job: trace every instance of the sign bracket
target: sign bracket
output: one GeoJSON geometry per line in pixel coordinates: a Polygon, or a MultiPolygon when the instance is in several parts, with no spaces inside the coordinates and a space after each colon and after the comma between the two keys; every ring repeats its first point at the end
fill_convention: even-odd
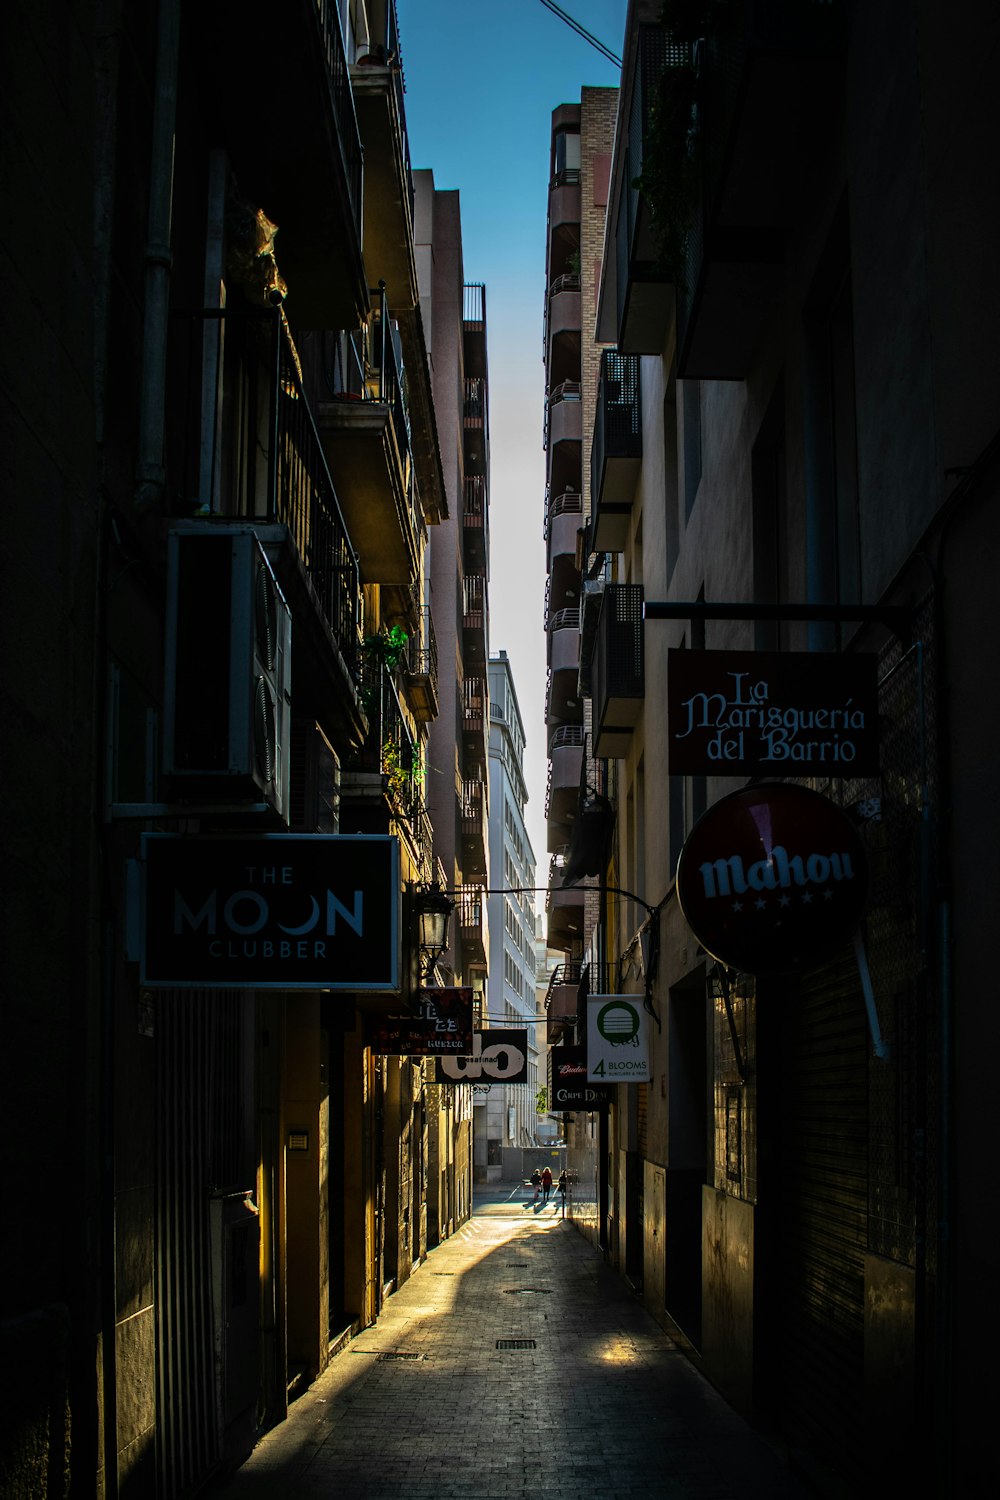
{"type": "Polygon", "coordinates": [[[912,616],[909,607],[898,605],[882,605],[803,603],[767,603],[684,601],[680,602],[648,601],[643,606],[644,620],[733,620],[832,623],[854,620],[863,623],[883,623],[904,643],[909,640],[912,616]]]}

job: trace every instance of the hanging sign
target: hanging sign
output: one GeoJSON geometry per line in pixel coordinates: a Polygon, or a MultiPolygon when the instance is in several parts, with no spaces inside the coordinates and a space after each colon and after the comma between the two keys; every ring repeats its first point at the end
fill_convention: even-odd
{"type": "Polygon", "coordinates": [[[587,1079],[604,1083],[649,1082],[648,1033],[648,1015],[643,1006],[641,997],[620,995],[592,995],[587,997],[587,1079]]]}
{"type": "Polygon", "coordinates": [[[549,1049],[549,1069],[548,1108],[549,1112],[590,1111],[605,1107],[609,1101],[606,1086],[588,1082],[586,1048],[581,1045],[560,1045],[549,1049]]]}
{"type": "Polygon", "coordinates": [[[727,652],[671,649],[668,653],[668,749],[670,774],[805,775],[812,773],[842,777],[878,776],[879,764],[876,655],[872,654],[727,652]]]}
{"type": "Polygon", "coordinates": [[[521,1084],[528,1082],[528,1049],[527,1030],[523,1028],[493,1028],[485,1030],[475,1030],[471,1056],[443,1056],[438,1058],[436,1082],[441,1083],[461,1083],[459,1082],[521,1084]]]}
{"type": "Polygon", "coordinates": [[[868,890],[868,860],[859,832],[847,815],[829,799],[796,784],[770,783],[741,789],[713,805],[695,825],[680,854],[675,888],[683,915],[705,951],[724,965],[750,973],[781,972],[819,963],[853,936],[862,918],[868,890]]]}
{"type": "Polygon", "coordinates": [[[375,1024],[371,1044],[377,1054],[416,1056],[469,1055],[473,1047],[473,992],[471,988],[435,988],[420,989],[418,997],[416,1015],[381,1017],[375,1024]]]}
{"type": "Polygon", "coordinates": [[[142,838],[143,922],[140,969],[142,985],[171,987],[391,991],[399,989],[399,919],[400,875],[398,838],[378,835],[310,835],[200,836],[148,834],[142,838]]]}

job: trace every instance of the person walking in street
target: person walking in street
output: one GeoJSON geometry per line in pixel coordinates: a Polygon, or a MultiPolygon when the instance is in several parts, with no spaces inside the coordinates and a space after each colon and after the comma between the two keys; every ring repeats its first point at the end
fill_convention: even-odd
{"type": "Polygon", "coordinates": [[[547,1203],[552,1189],[553,1179],[551,1169],[546,1165],[541,1174],[541,1179],[543,1199],[543,1204],[547,1203]]]}
{"type": "Polygon", "coordinates": [[[531,1173],[530,1181],[534,1190],[534,1201],[537,1203],[538,1198],[542,1183],[542,1177],[537,1168],[531,1173]]]}
{"type": "Polygon", "coordinates": [[[560,1174],[557,1185],[561,1196],[561,1207],[562,1215],[565,1215],[566,1202],[568,1183],[568,1176],[565,1167],[560,1174]]]}

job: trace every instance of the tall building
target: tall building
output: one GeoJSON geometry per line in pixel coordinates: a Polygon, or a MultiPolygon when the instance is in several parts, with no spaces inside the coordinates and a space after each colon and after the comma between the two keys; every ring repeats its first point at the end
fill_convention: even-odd
{"type": "MultiPolygon", "coordinates": [[[[4,851],[19,875],[5,905],[3,1167],[13,1234],[3,1237],[4,1365],[25,1371],[0,1438],[0,1468],[17,1491],[189,1495],[242,1455],[422,1259],[471,1209],[471,1107],[455,1090],[442,1099],[422,1058],[394,1054],[379,1024],[424,977],[410,897],[438,879],[485,878],[485,600],[479,619],[481,837],[446,868],[428,813],[436,780],[454,787],[452,827],[463,830],[456,766],[470,764],[464,722],[450,709],[438,775],[429,732],[438,707],[427,539],[464,497],[440,440],[418,281],[413,192],[395,11],[314,0],[272,12],[251,2],[234,26],[226,8],[166,0],[93,12],[14,4],[1,66],[7,203],[28,232],[11,255],[1,379],[11,462],[10,535],[0,749],[17,793],[4,811],[4,851]]],[[[435,358],[483,380],[484,323],[470,330],[459,287],[455,325],[435,339],[435,358]]],[[[446,402],[447,436],[466,399],[460,383],[446,402]]],[[[467,441],[483,472],[485,419],[467,441]]]]}
{"type": "Polygon", "coordinates": [[[478,1011],[482,1013],[489,953],[488,911],[484,891],[489,882],[489,791],[487,761],[489,726],[488,650],[489,488],[489,407],[485,286],[464,281],[459,194],[435,188],[431,171],[415,172],[421,302],[429,337],[449,514],[428,544],[428,589],[437,635],[441,711],[430,732],[431,773],[426,794],[435,832],[435,850],[447,890],[459,891],[452,929],[452,947],[442,961],[442,973],[474,991],[478,1011]]]}
{"type": "Polygon", "coordinates": [[[486,996],[489,1025],[525,1029],[528,1079],[526,1084],[492,1085],[484,1108],[476,1109],[476,1169],[486,1181],[500,1180],[503,1148],[535,1145],[535,1107],[539,1073],[535,1021],[534,894],[535,862],[525,823],[528,793],[523,770],[525,736],[511,666],[505,650],[489,659],[490,733],[489,756],[491,893],[487,899],[490,916],[490,965],[486,996]]]}
{"type": "Polygon", "coordinates": [[[581,655],[595,757],[605,763],[614,831],[600,864],[605,898],[586,949],[617,992],[640,994],[651,1009],[649,1082],[611,1085],[608,1107],[587,1120],[597,1219],[585,1221],[657,1317],[733,1404],[772,1432],[811,1479],[866,1494],[913,1484],[941,1495],[967,1493],[988,1461],[989,1401],[977,1375],[997,1256],[982,1198],[990,1136],[985,1108],[997,1026],[982,932],[996,908],[993,699],[984,681],[995,633],[988,602],[998,539],[996,285],[982,248],[996,240],[1000,207],[990,183],[998,133],[988,55],[994,15],[980,4],[671,7],[669,31],[658,0],[632,0],[627,23],[596,326],[601,355],[583,572],[599,586],[581,655]],[[837,902],[823,858],[802,864],[802,889],[779,888],[786,848],[769,810],[811,792],[869,872],[867,907],[851,932],[823,917],[795,944],[794,902],[837,902]],[[732,865],[728,834],[694,871],[706,900],[726,899],[726,922],[780,920],[766,946],[738,953],[699,923],[682,857],[752,802],[761,862],[732,865]],[[755,713],[726,693],[705,698],[707,728],[741,727],[686,754],[684,709],[671,687],[686,680],[690,714],[722,650],[735,681],[755,683],[755,713]],[[796,718],[803,685],[871,671],[873,707],[816,704],[796,718]],[[863,724],[876,725],[877,756],[855,772],[842,741],[863,724]],[[714,876],[752,872],[746,893],[714,876]]]}
{"type": "Polygon", "coordinates": [[[546,251],[545,352],[546,400],[545,418],[546,480],[544,524],[547,566],[545,617],[548,667],[545,712],[548,760],[546,804],[547,842],[549,856],[548,943],[578,967],[596,912],[593,898],[586,897],[583,888],[562,889],[569,868],[575,877],[597,872],[578,844],[576,862],[571,858],[574,832],[580,833],[581,788],[597,790],[587,749],[588,724],[580,686],[582,602],[589,585],[581,550],[596,395],[598,354],[593,339],[617,89],[583,88],[579,104],[561,104],[552,114],[546,251]]]}

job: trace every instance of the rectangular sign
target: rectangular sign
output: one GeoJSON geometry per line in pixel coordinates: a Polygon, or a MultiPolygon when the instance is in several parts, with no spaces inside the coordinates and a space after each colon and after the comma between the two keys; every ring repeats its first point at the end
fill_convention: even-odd
{"type": "Polygon", "coordinates": [[[375,1024],[371,1045],[377,1054],[414,1056],[469,1055],[473,1048],[473,990],[467,987],[455,988],[434,987],[419,990],[417,1015],[381,1017],[375,1024]]]}
{"type": "Polygon", "coordinates": [[[587,1082],[586,1048],[581,1045],[560,1045],[549,1049],[549,1073],[548,1108],[549,1112],[588,1111],[604,1108],[609,1101],[606,1086],[587,1082]]]}
{"type": "Polygon", "coordinates": [[[671,649],[668,653],[668,769],[670,774],[821,774],[845,777],[867,777],[879,774],[877,669],[875,654],[776,653],[671,649]]]}
{"type": "Polygon", "coordinates": [[[371,991],[398,991],[400,959],[400,860],[398,839],[389,836],[280,834],[241,836],[146,834],[142,838],[143,924],[140,964],[141,982],[148,986],[371,991]]]}
{"type": "Polygon", "coordinates": [[[523,1084],[528,1082],[528,1034],[525,1028],[492,1028],[475,1031],[471,1055],[439,1057],[437,1068],[437,1083],[469,1082],[488,1085],[492,1083],[523,1084]]]}
{"type": "Polygon", "coordinates": [[[641,997],[622,995],[592,995],[587,996],[587,1081],[606,1083],[649,1082],[648,1035],[648,1015],[643,1006],[641,997]]]}

